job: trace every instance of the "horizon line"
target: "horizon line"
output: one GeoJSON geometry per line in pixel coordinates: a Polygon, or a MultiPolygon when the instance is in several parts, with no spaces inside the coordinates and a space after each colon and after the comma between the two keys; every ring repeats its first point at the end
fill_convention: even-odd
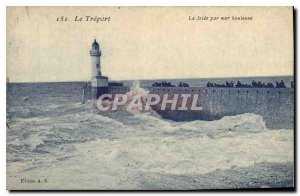
{"type": "MultiPolygon", "coordinates": [[[[271,77],[294,77],[295,75],[275,75],[273,76],[243,76],[225,77],[210,77],[194,78],[196,77],[188,78],[164,78],[146,79],[112,79],[109,81],[135,81],[152,80],[178,80],[180,79],[185,80],[190,79],[188,80],[195,79],[218,79],[235,78],[253,78],[266,77],[264,78],[271,77]]],[[[30,81],[23,81],[19,82],[17,81],[9,82],[11,81],[5,83],[7,84],[8,83],[56,83],[77,82],[91,82],[91,80],[71,80],[69,81],[30,81]]],[[[8,79],[10,78],[8,77],[7,77],[8,79]]]]}

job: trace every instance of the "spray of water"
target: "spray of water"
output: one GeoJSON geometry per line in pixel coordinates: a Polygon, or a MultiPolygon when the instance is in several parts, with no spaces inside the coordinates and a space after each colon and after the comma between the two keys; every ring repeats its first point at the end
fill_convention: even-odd
{"type": "MultiPolygon", "coordinates": [[[[117,110],[112,110],[115,111],[124,111],[124,110],[133,114],[142,113],[147,113],[155,115],[155,116],[159,116],[150,106],[149,110],[143,110],[144,107],[147,100],[148,94],[149,96],[149,91],[142,88],[139,81],[134,81],[131,87],[129,92],[128,92],[124,95],[126,98],[126,103],[122,104],[123,105],[118,105],[117,110]]],[[[102,113],[106,111],[104,111],[99,109],[100,103],[102,107],[114,108],[113,107],[114,102],[115,98],[115,95],[112,95],[112,98],[110,99],[97,100],[96,106],[97,112],[98,113],[102,113]]],[[[119,97],[117,100],[122,103],[122,97],[119,97]]]]}

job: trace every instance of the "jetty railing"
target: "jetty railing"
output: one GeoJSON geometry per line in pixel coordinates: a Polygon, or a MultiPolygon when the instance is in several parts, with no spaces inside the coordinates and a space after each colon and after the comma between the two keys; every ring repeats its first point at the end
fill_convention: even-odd
{"type": "Polygon", "coordinates": [[[90,86],[85,86],[84,88],[83,86],[82,93],[82,104],[83,104],[88,100],[92,99],[92,87],[90,86]]]}

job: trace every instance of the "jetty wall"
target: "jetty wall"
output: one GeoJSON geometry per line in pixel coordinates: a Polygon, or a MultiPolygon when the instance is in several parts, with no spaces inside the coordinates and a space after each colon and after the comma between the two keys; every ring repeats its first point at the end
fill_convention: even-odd
{"type": "MultiPolygon", "coordinates": [[[[231,116],[246,113],[253,113],[261,115],[265,120],[267,127],[276,128],[293,128],[294,124],[294,88],[242,88],[198,87],[141,87],[150,93],[162,95],[167,94],[171,95],[176,94],[198,94],[201,106],[204,108],[200,111],[182,111],[174,110],[176,111],[165,110],[163,111],[158,108],[153,108],[164,118],[168,118],[176,121],[203,120],[214,120],[219,119],[225,116],[231,116]]],[[[110,86],[107,93],[116,94],[121,94],[126,93],[131,90],[129,87],[121,86],[110,86]]]]}

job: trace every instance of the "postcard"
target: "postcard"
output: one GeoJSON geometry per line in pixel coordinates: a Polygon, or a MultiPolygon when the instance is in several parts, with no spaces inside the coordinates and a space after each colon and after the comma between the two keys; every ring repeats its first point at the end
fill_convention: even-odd
{"type": "Polygon", "coordinates": [[[7,7],[7,37],[6,94],[7,98],[6,127],[6,178],[8,190],[227,190],[268,190],[272,189],[295,190],[295,150],[294,29],[294,7],[7,7]]]}

